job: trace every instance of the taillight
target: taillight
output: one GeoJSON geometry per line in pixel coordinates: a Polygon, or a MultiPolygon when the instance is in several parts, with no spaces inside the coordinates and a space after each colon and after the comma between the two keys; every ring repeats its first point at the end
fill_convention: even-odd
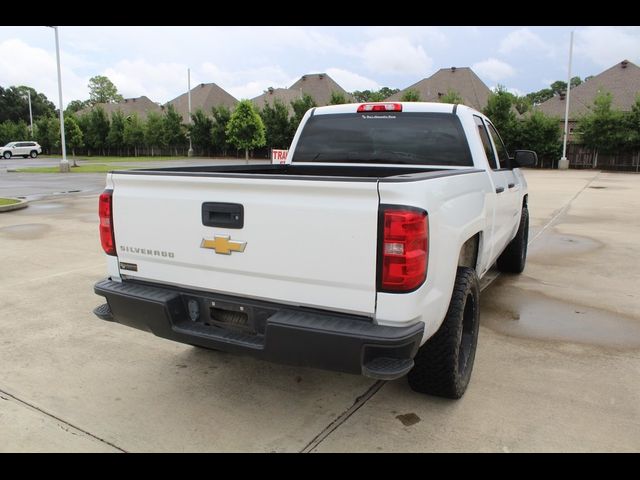
{"type": "Polygon", "coordinates": [[[381,213],[381,232],[382,240],[380,248],[379,257],[381,267],[379,287],[380,291],[399,292],[406,292],[416,290],[426,279],[428,251],[428,216],[424,210],[398,206],[384,207],[381,213]]]}
{"type": "Polygon", "coordinates": [[[113,228],[112,197],[112,190],[106,190],[99,196],[99,204],[100,236],[102,247],[106,254],[116,256],[115,242],[113,228]]]}
{"type": "Polygon", "coordinates": [[[370,112],[391,111],[402,112],[402,104],[398,103],[369,103],[367,104],[362,104],[358,107],[357,111],[358,113],[363,112],[370,112]]]}

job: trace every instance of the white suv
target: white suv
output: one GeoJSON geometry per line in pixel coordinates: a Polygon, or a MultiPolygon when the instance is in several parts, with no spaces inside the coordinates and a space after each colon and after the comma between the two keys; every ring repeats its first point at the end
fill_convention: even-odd
{"type": "Polygon", "coordinates": [[[35,158],[42,153],[42,147],[37,142],[29,141],[25,141],[21,142],[11,142],[3,147],[0,147],[0,153],[6,160],[14,156],[21,156],[25,158],[29,157],[35,158]]]}

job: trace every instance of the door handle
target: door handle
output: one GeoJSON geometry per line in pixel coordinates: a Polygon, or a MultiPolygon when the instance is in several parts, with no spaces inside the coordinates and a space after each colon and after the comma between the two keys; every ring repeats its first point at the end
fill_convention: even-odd
{"type": "Polygon", "coordinates": [[[504,192],[505,188],[503,187],[496,187],[496,189],[495,190],[497,194],[501,194],[500,193],[504,192]]]}
{"type": "Polygon", "coordinates": [[[508,186],[509,190],[510,189],[515,187],[515,183],[509,183],[508,186]]]}
{"type": "Polygon", "coordinates": [[[213,227],[218,227],[234,229],[239,229],[243,228],[244,220],[244,210],[243,205],[231,203],[209,202],[202,203],[202,221],[203,225],[213,227]]]}

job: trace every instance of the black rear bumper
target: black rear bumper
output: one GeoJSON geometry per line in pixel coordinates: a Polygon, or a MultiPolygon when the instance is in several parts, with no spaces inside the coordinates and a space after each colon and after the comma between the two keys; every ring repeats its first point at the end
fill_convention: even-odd
{"type": "Polygon", "coordinates": [[[106,279],[97,283],[94,288],[95,293],[106,298],[107,304],[96,308],[94,312],[101,319],[119,323],[150,332],[160,337],[213,349],[246,354],[274,362],[361,374],[372,378],[390,380],[406,374],[413,366],[413,360],[423,335],[423,324],[419,323],[406,327],[393,327],[376,325],[366,318],[298,309],[292,307],[201,292],[194,292],[127,282],[116,282],[106,279]],[[219,312],[237,314],[245,321],[240,326],[235,319],[227,325],[215,320],[219,312]],[[192,320],[194,309],[199,312],[199,318],[192,320]],[[189,305],[193,312],[190,317],[189,305]]]}

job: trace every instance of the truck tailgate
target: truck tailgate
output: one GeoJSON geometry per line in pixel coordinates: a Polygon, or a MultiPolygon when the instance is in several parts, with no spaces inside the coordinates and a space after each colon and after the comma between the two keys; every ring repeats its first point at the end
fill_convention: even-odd
{"type": "Polygon", "coordinates": [[[262,299],[289,304],[371,315],[375,312],[378,193],[376,181],[305,180],[265,178],[129,174],[117,173],[113,175],[113,220],[117,253],[122,277],[262,299]],[[202,215],[203,204],[211,202],[243,205],[243,228],[205,227],[202,215]],[[221,253],[231,245],[238,249],[228,254],[221,253]],[[246,242],[244,251],[240,251],[242,242],[246,242]],[[124,269],[122,263],[132,264],[124,269]]]}

